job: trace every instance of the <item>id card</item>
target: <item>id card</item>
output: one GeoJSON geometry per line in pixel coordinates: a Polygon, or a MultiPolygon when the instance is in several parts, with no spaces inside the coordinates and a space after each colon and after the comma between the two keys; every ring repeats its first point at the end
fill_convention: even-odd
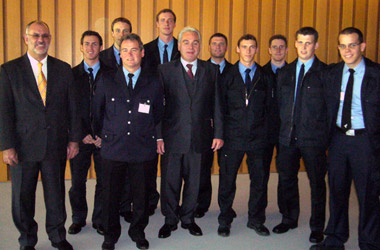
{"type": "Polygon", "coordinates": [[[150,109],[150,105],[148,104],[139,103],[138,112],[142,113],[149,114],[150,109]]]}

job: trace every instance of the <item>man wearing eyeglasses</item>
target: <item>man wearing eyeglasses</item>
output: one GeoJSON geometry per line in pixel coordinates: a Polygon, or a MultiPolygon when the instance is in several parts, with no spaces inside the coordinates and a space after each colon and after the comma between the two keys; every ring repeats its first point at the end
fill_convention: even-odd
{"type": "Polygon", "coordinates": [[[70,250],[74,249],[66,239],[66,231],[64,225],[66,220],[64,179],[66,160],[72,159],[78,152],[78,142],[82,139],[76,102],[77,98],[74,88],[72,71],[68,64],[48,55],[48,51],[51,40],[49,28],[47,24],[41,21],[33,21],[27,25],[24,40],[27,46],[27,53],[23,56],[2,65],[0,75],[0,148],[3,152],[3,161],[10,166],[12,185],[12,213],[14,222],[20,233],[19,242],[21,250],[34,250],[37,243],[38,224],[34,219],[35,211],[35,192],[39,174],[41,174],[46,210],[46,230],[53,247],[62,250],[70,250]]]}
{"type": "MultiPolygon", "coordinates": [[[[278,110],[276,88],[276,84],[273,84],[270,97],[272,100],[270,110],[270,115],[267,116],[268,136],[268,145],[265,150],[264,155],[264,164],[266,165],[266,169],[270,169],[271,164],[273,156],[274,148],[278,151],[278,137],[280,122],[278,114],[278,110]]],[[[287,40],[285,36],[278,34],[271,36],[269,43],[269,48],[268,50],[271,57],[269,62],[263,66],[263,69],[270,74],[276,79],[278,71],[286,65],[287,65],[286,58],[288,51],[287,40]]]]}
{"type": "Polygon", "coordinates": [[[321,73],[321,81],[325,82],[327,100],[329,112],[330,136],[328,179],[330,190],[330,217],[325,232],[326,238],[322,244],[312,246],[310,250],[345,250],[344,243],[348,240],[349,234],[348,209],[352,179],[354,182],[359,203],[359,248],[363,250],[380,249],[380,205],[379,201],[380,141],[380,65],[362,56],[367,44],[363,40],[363,34],[359,29],[352,27],[347,27],[339,33],[339,50],[342,62],[321,73]]]}
{"type": "Polygon", "coordinates": [[[323,238],[323,233],[325,218],[326,188],[325,180],[326,168],[326,157],[328,126],[327,121],[327,110],[323,92],[323,84],[315,80],[315,73],[324,68],[325,64],[315,56],[315,52],[318,47],[318,33],[313,27],[303,27],[296,32],[295,46],[297,50],[298,58],[279,71],[277,79],[277,88],[279,113],[281,122],[279,134],[279,151],[277,157],[277,168],[279,176],[278,191],[278,204],[282,218],[282,222],[273,228],[273,232],[280,234],[297,227],[300,210],[298,182],[298,171],[300,167],[300,159],[303,158],[311,189],[311,214],[310,223],[311,233],[309,238],[310,242],[321,242],[323,238]]]}

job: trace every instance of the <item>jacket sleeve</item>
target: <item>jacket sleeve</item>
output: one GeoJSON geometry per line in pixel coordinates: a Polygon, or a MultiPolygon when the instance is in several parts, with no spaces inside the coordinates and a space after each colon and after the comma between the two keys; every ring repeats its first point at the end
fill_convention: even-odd
{"type": "MultiPolygon", "coordinates": [[[[214,80],[215,78],[214,86],[215,84],[214,90],[215,88],[214,101],[213,119],[214,121],[214,139],[223,139],[223,126],[224,114],[223,109],[221,89],[221,85],[219,81],[220,74],[218,69],[216,66],[211,69],[213,69],[213,73],[215,76],[214,80]]],[[[215,65],[211,65],[209,66],[213,66],[215,65]]]]}
{"type": "Polygon", "coordinates": [[[93,101],[91,109],[92,109],[93,118],[93,122],[94,134],[98,136],[99,137],[101,137],[101,134],[103,125],[105,106],[105,81],[103,75],[102,75],[100,79],[97,81],[96,86],[97,86],[94,94],[93,101]]]}
{"type": "Polygon", "coordinates": [[[67,65],[67,70],[66,74],[68,83],[68,106],[70,123],[69,126],[69,141],[72,142],[80,142],[82,138],[82,131],[80,119],[79,108],[79,94],[77,86],[75,85],[74,78],[72,72],[72,71],[69,65],[67,65]]]}
{"type": "Polygon", "coordinates": [[[6,68],[2,64],[0,71],[0,151],[2,151],[11,148],[15,148],[16,144],[17,144],[16,139],[15,116],[15,106],[14,101],[11,84],[11,80],[9,78],[6,68]]]}

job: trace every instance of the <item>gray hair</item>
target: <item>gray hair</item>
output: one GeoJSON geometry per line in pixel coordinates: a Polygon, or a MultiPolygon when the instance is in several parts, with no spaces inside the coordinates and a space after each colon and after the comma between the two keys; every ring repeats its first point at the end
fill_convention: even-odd
{"type": "Polygon", "coordinates": [[[48,24],[43,21],[38,20],[34,20],[27,24],[26,29],[26,34],[30,33],[29,32],[29,29],[32,24],[36,24],[44,26],[48,29],[48,33],[50,34],[50,30],[48,24]]]}
{"type": "Polygon", "coordinates": [[[183,34],[187,32],[192,32],[197,34],[199,38],[199,42],[201,43],[201,35],[199,31],[195,28],[190,26],[188,26],[184,28],[180,31],[178,38],[178,41],[181,42],[182,40],[183,34]]]}

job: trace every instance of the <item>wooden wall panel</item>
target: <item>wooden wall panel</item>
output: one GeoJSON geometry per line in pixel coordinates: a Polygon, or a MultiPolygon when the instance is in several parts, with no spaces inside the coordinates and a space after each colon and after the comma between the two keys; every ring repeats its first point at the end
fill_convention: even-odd
{"type": "MultiPolygon", "coordinates": [[[[234,64],[238,59],[236,52],[236,43],[243,34],[250,33],[258,37],[259,51],[255,61],[263,65],[270,59],[267,50],[269,36],[280,33],[286,36],[289,41],[289,52],[287,60],[292,62],[296,57],[296,51],[294,47],[295,38],[294,33],[302,26],[314,26],[319,32],[319,48],[316,53],[320,59],[328,63],[336,62],[340,60],[337,49],[337,35],[342,28],[354,25],[363,31],[367,47],[365,55],[375,61],[379,62],[380,32],[380,0],[277,0],[1,0],[0,5],[0,53],[0,64],[22,55],[26,50],[22,36],[25,31],[26,24],[35,19],[41,19],[49,25],[52,36],[52,42],[48,53],[75,66],[83,59],[80,50],[80,37],[85,30],[92,29],[98,31],[104,38],[104,50],[112,45],[111,23],[116,17],[124,16],[132,22],[132,28],[133,32],[141,35],[143,42],[148,42],[157,37],[155,18],[156,13],[163,8],[170,8],[175,12],[177,17],[176,28],[174,32],[176,38],[182,28],[189,25],[196,27],[201,31],[203,42],[201,52],[201,59],[209,59],[208,39],[215,32],[221,32],[228,37],[228,50],[225,58],[234,64]]],[[[0,182],[8,178],[7,166],[0,164],[0,182]]],[[[218,172],[217,162],[214,161],[213,174],[218,172]]],[[[96,177],[93,168],[89,173],[90,178],[96,177]]],[[[248,171],[244,163],[241,172],[248,171]]],[[[71,176],[68,170],[67,177],[71,176]]],[[[274,170],[274,162],[271,169],[274,170]]]]}

